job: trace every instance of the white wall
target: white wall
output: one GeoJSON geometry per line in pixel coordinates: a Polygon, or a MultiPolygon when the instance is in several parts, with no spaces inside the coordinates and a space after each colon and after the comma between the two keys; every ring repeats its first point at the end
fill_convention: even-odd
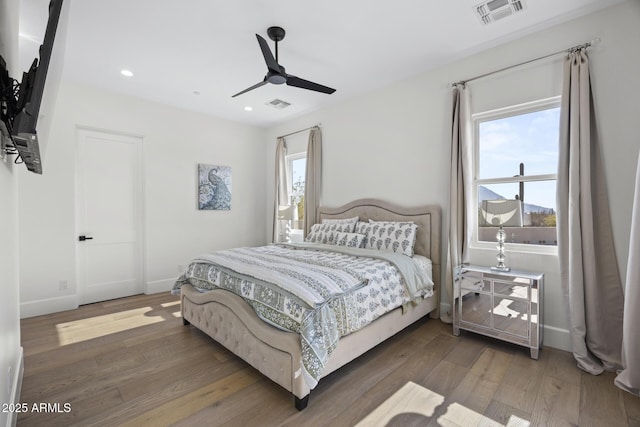
{"type": "Polygon", "coordinates": [[[19,212],[21,220],[20,235],[20,260],[22,317],[77,307],[75,204],[75,174],[76,128],[80,126],[137,135],[143,137],[145,257],[146,287],[149,292],[168,290],[178,275],[178,265],[187,265],[190,259],[203,252],[236,246],[264,244],[266,232],[264,222],[266,198],[262,189],[264,185],[266,147],[264,141],[264,130],[84,86],[63,82],[60,89],[46,154],[43,160],[43,176],[28,174],[20,182],[19,212]],[[232,166],[232,207],[230,211],[197,211],[197,167],[198,163],[232,166]],[[68,280],[69,290],[59,290],[60,280],[68,280]]]}
{"type": "MultiPolygon", "coordinates": [[[[323,171],[321,204],[334,207],[357,198],[375,197],[407,205],[438,203],[447,215],[451,92],[450,83],[551,53],[599,37],[602,41],[600,45],[590,50],[592,80],[609,189],[615,242],[622,278],[626,272],[634,176],[640,143],[640,108],[636,102],[640,97],[640,57],[637,46],[640,35],[640,2],[632,0],[474,55],[344,103],[301,117],[269,130],[269,159],[274,158],[275,136],[321,122],[323,131],[323,171]]],[[[478,112],[560,94],[561,83],[561,57],[471,83],[474,111],[478,112]]],[[[560,282],[557,256],[515,253],[508,252],[511,267],[539,271],[546,273],[544,300],[545,345],[568,349],[569,341],[565,299],[560,282]]],[[[471,261],[489,265],[495,264],[495,250],[474,250],[471,261]]],[[[267,179],[268,206],[272,204],[273,190],[267,179]]],[[[267,177],[273,176],[273,165],[268,162],[267,177]]]]}
{"type": "MultiPolygon", "coordinates": [[[[5,157],[0,153],[0,234],[0,396],[0,403],[7,403],[15,401],[19,392],[19,375],[22,365],[22,349],[20,345],[19,301],[19,294],[17,238],[18,225],[17,206],[17,167],[13,165],[13,156],[5,157]]],[[[18,53],[18,26],[19,4],[18,0],[0,0],[0,54],[5,60],[11,76],[15,76],[18,53]]],[[[0,426],[9,425],[13,418],[11,414],[0,410],[0,426]]]]}

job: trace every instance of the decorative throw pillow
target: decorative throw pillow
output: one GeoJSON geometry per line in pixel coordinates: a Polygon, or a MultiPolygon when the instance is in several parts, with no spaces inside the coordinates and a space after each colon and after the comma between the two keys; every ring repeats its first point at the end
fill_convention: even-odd
{"type": "Polygon", "coordinates": [[[355,224],[355,228],[354,232],[357,233],[365,235],[362,245],[363,248],[367,248],[368,242],[368,238],[367,236],[372,226],[369,222],[359,221],[355,224]]]}
{"type": "Polygon", "coordinates": [[[359,248],[363,247],[363,243],[366,236],[364,234],[354,233],[337,232],[334,237],[334,245],[341,246],[359,248]]]}
{"type": "Polygon", "coordinates": [[[351,225],[351,230],[347,231],[350,232],[354,232],[355,227],[357,220],[358,222],[359,217],[355,216],[357,217],[341,219],[322,219],[322,224],[341,224],[346,223],[351,225]]]}
{"type": "Polygon", "coordinates": [[[410,257],[413,255],[417,229],[417,224],[410,222],[370,222],[371,228],[368,228],[366,248],[392,252],[397,253],[401,253],[410,257]]]}
{"type": "Polygon", "coordinates": [[[410,224],[416,224],[412,221],[378,221],[370,219],[369,220],[368,222],[371,224],[393,224],[397,225],[410,224]]]}
{"type": "Polygon", "coordinates": [[[314,224],[311,229],[305,240],[308,242],[328,244],[334,244],[335,234],[339,232],[349,232],[354,227],[349,223],[329,223],[325,224],[314,224]]]}

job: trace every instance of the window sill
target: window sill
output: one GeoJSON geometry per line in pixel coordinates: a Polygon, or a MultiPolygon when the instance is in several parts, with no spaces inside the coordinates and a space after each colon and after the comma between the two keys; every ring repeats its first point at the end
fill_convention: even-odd
{"type": "MultiPolygon", "coordinates": [[[[505,252],[529,254],[549,255],[556,256],[558,255],[558,247],[555,245],[541,245],[529,244],[505,243],[505,252]]],[[[497,251],[497,242],[489,242],[483,241],[481,242],[475,241],[470,244],[470,249],[475,250],[486,250],[497,251]]]]}

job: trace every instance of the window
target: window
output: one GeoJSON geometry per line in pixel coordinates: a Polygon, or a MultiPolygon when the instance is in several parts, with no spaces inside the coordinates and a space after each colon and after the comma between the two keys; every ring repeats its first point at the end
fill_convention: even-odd
{"type": "Polygon", "coordinates": [[[292,221],[292,229],[301,229],[305,226],[303,225],[304,215],[304,198],[305,188],[306,166],[306,152],[302,153],[294,154],[287,156],[287,165],[289,177],[288,181],[290,186],[289,193],[291,200],[291,204],[297,206],[297,220],[292,221]]]}
{"type": "Polygon", "coordinates": [[[495,242],[498,224],[511,218],[504,226],[506,234],[506,243],[533,245],[557,246],[556,219],[556,191],[560,110],[558,98],[544,100],[474,115],[474,198],[477,202],[478,215],[474,216],[476,229],[474,242],[495,242]],[[491,202],[497,200],[507,200],[504,202],[491,202]]]}

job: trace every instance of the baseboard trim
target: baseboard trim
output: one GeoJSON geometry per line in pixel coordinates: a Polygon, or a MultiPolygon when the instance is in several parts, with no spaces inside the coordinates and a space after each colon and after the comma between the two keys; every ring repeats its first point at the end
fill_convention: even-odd
{"type": "Polygon", "coordinates": [[[148,282],[147,281],[146,288],[146,294],[152,294],[157,293],[166,292],[170,291],[175,283],[177,278],[169,278],[171,279],[166,279],[148,282]]]}
{"type": "MultiPolygon", "coordinates": [[[[9,402],[14,404],[18,404],[20,400],[21,390],[24,372],[24,349],[20,345],[19,350],[18,364],[16,368],[16,376],[15,374],[11,385],[10,398],[9,402]]],[[[9,411],[9,415],[7,421],[7,427],[12,427],[16,426],[18,413],[15,411],[9,411]]]]}
{"type": "Polygon", "coordinates": [[[543,346],[545,346],[571,352],[572,351],[571,342],[570,331],[566,329],[563,329],[547,325],[544,325],[543,328],[543,346]]]}
{"type": "MultiPolygon", "coordinates": [[[[75,309],[79,308],[79,300],[77,295],[70,295],[61,297],[32,301],[22,302],[20,306],[20,318],[27,318],[75,309]]],[[[172,288],[177,278],[171,278],[148,282],[147,281],[145,294],[151,294],[165,292],[169,292],[172,288]]]]}
{"type": "Polygon", "coordinates": [[[450,319],[451,322],[453,319],[453,314],[451,310],[451,304],[447,302],[441,302],[440,305],[440,318],[443,318],[443,316],[447,317],[447,315],[450,319]]]}
{"type": "Polygon", "coordinates": [[[78,299],[77,295],[69,295],[71,296],[66,296],[40,300],[24,302],[20,303],[20,317],[21,319],[65,311],[78,308],[78,299]]]}

